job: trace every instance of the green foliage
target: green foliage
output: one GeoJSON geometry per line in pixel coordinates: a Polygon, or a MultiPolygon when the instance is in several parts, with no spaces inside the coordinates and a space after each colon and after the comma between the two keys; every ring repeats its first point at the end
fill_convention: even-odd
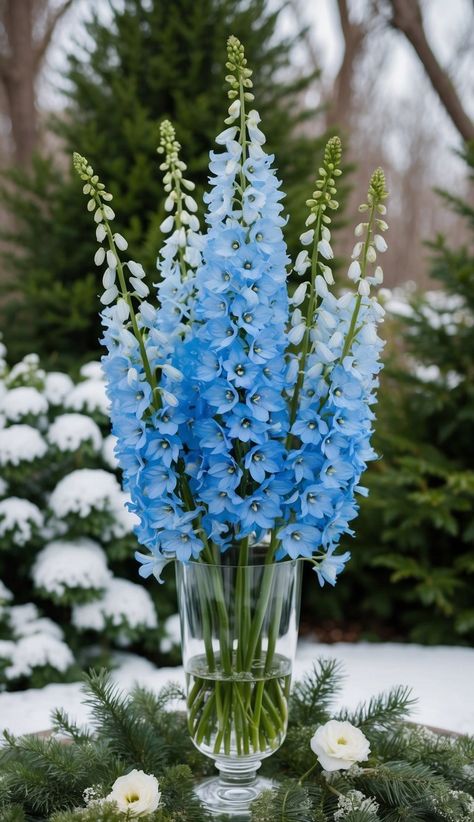
{"type": "MultiPolygon", "coordinates": [[[[362,721],[361,729],[370,730],[371,754],[368,762],[353,766],[350,770],[324,774],[308,744],[316,727],[332,718],[331,701],[338,695],[340,672],[332,661],[320,660],[311,675],[298,685],[291,707],[288,739],[278,753],[265,762],[264,771],[272,772],[279,784],[259,797],[252,806],[252,822],[404,822],[472,822],[474,818],[474,738],[444,736],[402,721],[410,704],[406,689],[398,688],[361,706],[352,714],[344,710],[341,715],[362,721]],[[295,764],[295,744],[298,739],[306,754],[295,764]],[[321,694],[324,707],[315,705],[315,695],[321,694]]],[[[59,710],[54,717],[58,738],[6,737],[0,752],[0,822],[118,822],[126,817],[110,802],[105,801],[115,780],[137,766],[157,777],[161,794],[159,809],[144,818],[151,822],[204,822],[210,818],[193,793],[194,783],[205,775],[208,764],[187,739],[184,714],[169,710],[170,702],[184,695],[172,684],[157,695],[139,688],[130,695],[120,694],[104,672],[85,677],[84,691],[92,713],[92,730],[82,731],[59,710]]]]}
{"type": "MultiPolygon", "coordinates": [[[[163,216],[163,194],[156,154],[159,121],[168,116],[174,123],[191,178],[196,182],[198,203],[207,184],[208,153],[221,126],[225,89],[224,72],[227,36],[233,32],[245,45],[247,59],[252,69],[255,95],[269,141],[269,150],[275,153],[287,196],[285,203],[291,218],[287,235],[293,252],[304,223],[304,202],[310,180],[319,163],[324,139],[310,137],[303,124],[314,115],[314,109],[304,107],[304,93],[310,86],[316,72],[296,75],[290,60],[291,51],[303,37],[302,31],[290,39],[279,36],[279,9],[270,10],[266,0],[156,0],[111,2],[111,19],[101,21],[94,11],[87,26],[88,44],[81,53],[70,55],[66,79],[67,113],[52,125],[67,156],[74,150],[86,155],[111,187],[120,218],[116,229],[127,236],[132,257],[144,261],[152,283],[156,257],[161,240],[157,227],[163,216]]],[[[2,322],[11,356],[15,359],[33,349],[50,362],[68,366],[89,358],[96,349],[100,331],[97,314],[99,285],[92,261],[96,249],[75,181],[56,158],[36,157],[31,174],[17,169],[10,172],[1,197],[15,218],[15,228],[1,235],[9,242],[6,260],[12,275],[12,296],[3,310],[2,322]]]]}

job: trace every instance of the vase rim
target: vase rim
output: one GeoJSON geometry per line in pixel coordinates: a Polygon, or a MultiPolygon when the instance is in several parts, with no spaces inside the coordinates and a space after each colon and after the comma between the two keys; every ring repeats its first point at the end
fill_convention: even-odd
{"type": "Polygon", "coordinates": [[[206,561],[202,561],[198,559],[192,559],[186,562],[180,562],[179,564],[186,566],[215,568],[224,569],[253,568],[251,569],[263,568],[273,566],[285,566],[294,565],[304,559],[300,557],[293,559],[289,557],[277,561],[273,560],[270,562],[259,562],[240,564],[237,562],[211,563],[206,561]]]}

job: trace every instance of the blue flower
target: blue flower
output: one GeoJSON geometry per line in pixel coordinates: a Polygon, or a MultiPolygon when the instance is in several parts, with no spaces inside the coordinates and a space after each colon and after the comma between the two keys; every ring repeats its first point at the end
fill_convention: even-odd
{"type": "Polygon", "coordinates": [[[296,559],[300,557],[309,557],[318,549],[321,533],[319,529],[312,525],[294,523],[284,527],[278,531],[278,535],[283,551],[286,552],[291,559],[296,559]]]}
{"type": "Polygon", "coordinates": [[[316,572],[321,587],[323,587],[325,582],[327,582],[333,586],[336,584],[338,574],[344,569],[345,565],[350,558],[350,551],[340,555],[334,555],[330,549],[323,558],[319,562],[315,563],[313,570],[316,572]]]}

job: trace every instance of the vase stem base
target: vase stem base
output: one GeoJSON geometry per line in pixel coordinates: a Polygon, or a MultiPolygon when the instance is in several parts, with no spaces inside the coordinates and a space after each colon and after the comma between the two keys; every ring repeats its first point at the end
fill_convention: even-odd
{"type": "Polygon", "coordinates": [[[272,789],[275,785],[270,779],[257,775],[256,770],[241,772],[237,778],[235,773],[230,773],[226,770],[220,768],[220,775],[206,780],[195,787],[195,793],[209,813],[224,820],[228,819],[234,822],[245,822],[250,819],[250,806],[264,791],[272,789]]]}

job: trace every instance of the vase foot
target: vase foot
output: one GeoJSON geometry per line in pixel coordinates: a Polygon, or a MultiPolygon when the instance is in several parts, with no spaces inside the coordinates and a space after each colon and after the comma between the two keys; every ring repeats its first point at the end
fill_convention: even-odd
{"type": "Polygon", "coordinates": [[[208,779],[196,786],[195,793],[209,813],[224,820],[228,819],[234,822],[245,822],[250,819],[250,806],[262,793],[275,787],[275,783],[266,777],[257,776],[250,782],[246,784],[238,784],[227,781],[220,776],[208,779]]]}

